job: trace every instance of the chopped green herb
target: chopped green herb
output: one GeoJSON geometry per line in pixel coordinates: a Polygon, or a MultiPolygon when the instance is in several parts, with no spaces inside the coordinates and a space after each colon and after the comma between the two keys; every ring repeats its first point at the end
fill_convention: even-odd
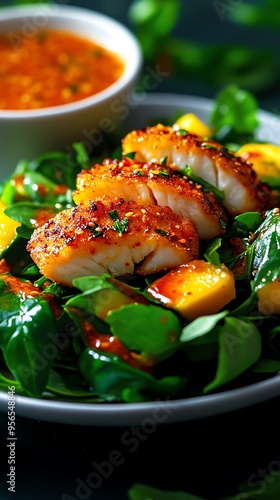
{"type": "Polygon", "coordinates": [[[124,157],[134,160],[136,152],[130,152],[126,154],[125,153],[124,157]]]}
{"type": "Polygon", "coordinates": [[[161,236],[165,236],[163,237],[167,236],[167,232],[163,230],[159,229],[155,228],[157,229],[154,229],[154,232],[161,235],[161,236]]]}
{"type": "Polygon", "coordinates": [[[142,170],[136,169],[132,172],[136,175],[141,176],[145,176],[145,174],[142,170]]]}
{"type": "Polygon", "coordinates": [[[160,177],[170,178],[168,177],[170,177],[170,173],[167,170],[163,169],[159,171],[156,175],[160,177]]]}
{"type": "Polygon", "coordinates": [[[100,57],[102,55],[102,51],[101,49],[98,49],[91,51],[91,55],[94,57],[100,57]]]}
{"type": "Polygon", "coordinates": [[[188,131],[184,129],[180,129],[176,130],[176,133],[179,135],[187,135],[188,133],[188,131]]]}
{"type": "Polygon", "coordinates": [[[110,218],[114,221],[114,224],[110,228],[122,234],[126,231],[127,228],[129,223],[129,219],[126,217],[122,220],[120,220],[118,214],[116,210],[114,210],[108,213],[108,214],[110,218]]]}
{"type": "Polygon", "coordinates": [[[111,227],[111,229],[113,229],[119,233],[123,234],[127,229],[129,223],[129,219],[128,218],[124,218],[123,220],[116,221],[111,227]]]}
{"type": "Polygon", "coordinates": [[[102,235],[103,233],[103,231],[101,227],[96,224],[94,225],[96,226],[92,227],[88,226],[89,231],[90,230],[94,237],[98,237],[102,235]]]}
{"type": "Polygon", "coordinates": [[[220,225],[223,226],[221,227],[225,229],[227,227],[227,223],[222,219],[220,219],[220,225]]]}
{"type": "Polygon", "coordinates": [[[76,93],[78,90],[78,86],[76,85],[72,85],[69,87],[72,93],[76,93]]]}
{"type": "Polygon", "coordinates": [[[233,155],[229,152],[228,148],[224,147],[220,149],[222,150],[221,151],[228,159],[232,159],[233,155]]]}
{"type": "Polygon", "coordinates": [[[224,200],[225,196],[224,191],[218,189],[200,177],[195,175],[191,167],[187,165],[186,165],[182,171],[182,174],[185,175],[195,182],[200,184],[204,189],[206,191],[208,191],[213,192],[216,197],[221,204],[224,200]]]}
{"type": "Polygon", "coordinates": [[[163,165],[166,165],[167,164],[168,156],[166,156],[159,162],[163,165]]]}
{"type": "Polygon", "coordinates": [[[109,217],[114,221],[119,221],[119,217],[117,211],[115,210],[108,212],[109,217]]]}
{"type": "Polygon", "coordinates": [[[216,149],[218,148],[213,145],[205,142],[204,142],[201,144],[201,147],[208,149],[218,150],[216,149]]]}

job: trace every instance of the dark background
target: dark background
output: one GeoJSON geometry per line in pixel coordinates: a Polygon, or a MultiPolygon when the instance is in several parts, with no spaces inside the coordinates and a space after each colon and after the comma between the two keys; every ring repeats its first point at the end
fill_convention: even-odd
{"type": "MultiPolygon", "coordinates": [[[[17,417],[16,474],[16,494],[7,493],[7,465],[7,414],[0,414],[0,436],[1,440],[0,455],[1,464],[0,485],[0,498],[5,500],[11,498],[22,500],[57,500],[66,498],[65,493],[75,499],[76,478],[84,479],[93,471],[92,462],[103,463],[114,449],[124,453],[124,463],[115,469],[92,494],[84,493],[83,498],[102,500],[128,500],[127,491],[135,483],[143,483],[162,489],[187,491],[207,499],[217,500],[233,494],[236,500],[247,497],[238,497],[236,486],[241,482],[247,483],[251,475],[259,479],[262,470],[268,470],[271,464],[280,460],[280,441],[279,432],[280,410],[279,398],[219,416],[181,423],[158,426],[152,434],[140,442],[137,450],[130,452],[121,445],[121,437],[127,428],[84,427],[51,423],[17,417]]],[[[279,56],[280,41],[279,30],[239,26],[229,21],[219,19],[214,2],[205,0],[182,1],[182,14],[176,30],[178,36],[204,44],[243,44],[258,48],[267,47],[279,56]]],[[[172,92],[213,98],[220,86],[189,77],[184,78],[172,73],[158,88],[156,92],[172,92]]],[[[131,1],[85,0],[66,2],[72,5],[90,8],[109,15],[132,27],[127,15],[131,1]]],[[[257,94],[261,107],[269,111],[277,112],[280,108],[280,91],[277,81],[272,85],[257,94]]],[[[233,0],[224,0],[223,4],[234,5],[233,0]]],[[[271,498],[279,499],[280,495],[271,498]]],[[[278,476],[275,472],[275,482],[278,476]]]]}

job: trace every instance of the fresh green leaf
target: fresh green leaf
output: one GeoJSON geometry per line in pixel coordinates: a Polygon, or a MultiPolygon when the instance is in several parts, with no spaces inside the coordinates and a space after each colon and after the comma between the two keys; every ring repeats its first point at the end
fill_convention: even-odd
{"type": "Polygon", "coordinates": [[[261,355],[262,343],[260,332],[252,322],[246,319],[236,318],[228,316],[224,320],[224,325],[219,328],[219,349],[217,369],[214,380],[205,387],[203,392],[206,394],[220,387],[233,380],[250,368],[257,362],[261,355]]]}
{"type": "Polygon", "coordinates": [[[65,366],[55,365],[50,371],[49,377],[47,385],[46,390],[61,397],[66,398],[72,400],[79,400],[87,398],[91,398],[92,401],[99,402],[100,400],[88,387],[84,379],[78,369],[65,366]]]}
{"type": "Polygon", "coordinates": [[[181,331],[181,327],[178,318],[174,313],[163,308],[153,305],[132,304],[122,306],[120,309],[111,311],[105,321],[110,325],[112,333],[119,338],[124,345],[130,350],[138,352],[145,358],[151,358],[157,361],[164,359],[172,354],[180,347],[179,338],[181,331]]]}
{"type": "Polygon", "coordinates": [[[135,369],[116,355],[112,354],[106,354],[90,349],[86,349],[81,356],[80,361],[80,369],[88,384],[98,395],[103,397],[108,401],[112,401],[139,402],[152,400],[156,397],[168,397],[172,398],[180,395],[185,387],[187,381],[181,377],[165,377],[161,379],[157,379],[144,371],[135,369]]]}
{"type": "Polygon", "coordinates": [[[31,237],[34,231],[34,230],[24,225],[23,225],[16,227],[16,232],[19,237],[24,239],[29,240],[31,237]]]}
{"type": "Polygon", "coordinates": [[[8,264],[12,267],[11,271],[13,275],[17,276],[21,276],[22,271],[29,265],[34,263],[31,258],[29,253],[26,250],[26,240],[17,235],[11,243],[8,248],[3,251],[0,258],[4,258],[8,264]],[[19,254],[21,258],[19,260],[19,254]]]}
{"type": "Polygon", "coordinates": [[[80,142],[76,142],[74,143],[73,144],[73,148],[76,154],[76,159],[78,166],[80,169],[84,169],[86,170],[90,168],[91,164],[91,162],[86,148],[84,143],[80,142]]]}
{"type": "Polygon", "coordinates": [[[217,250],[221,247],[222,239],[223,238],[217,237],[212,240],[207,246],[204,252],[204,258],[209,262],[215,265],[219,265],[221,263],[220,256],[217,250]]]}
{"type": "Polygon", "coordinates": [[[252,371],[258,373],[280,373],[280,360],[262,358],[257,361],[257,363],[252,367],[252,371]]]}
{"type": "Polygon", "coordinates": [[[24,300],[14,294],[9,290],[1,300],[1,311],[0,324],[1,328],[0,345],[8,368],[16,379],[20,382],[28,395],[34,397],[40,397],[46,386],[49,375],[50,369],[54,362],[57,355],[57,348],[50,336],[56,332],[56,327],[53,314],[47,301],[39,297],[24,300]]]}
{"type": "Polygon", "coordinates": [[[105,273],[100,276],[86,276],[77,278],[73,281],[73,285],[80,290],[89,294],[108,288],[113,289],[115,284],[111,281],[112,277],[110,274],[105,273]]]}
{"type": "Polygon", "coordinates": [[[252,251],[252,262],[251,271],[253,274],[254,278],[252,282],[252,290],[254,291],[275,280],[280,276],[280,215],[272,210],[267,213],[265,219],[254,234],[252,238],[251,253],[252,251]]]}
{"type": "Polygon", "coordinates": [[[217,324],[228,315],[228,311],[224,311],[219,313],[207,316],[202,316],[194,320],[182,329],[182,332],[180,338],[180,342],[189,342],[210,333],[217,324]]]}
{"type": "Polygon", "coordinates": [[[249,237],[250,233],[254,233],[259,227],[262,223],[263,220],[258,212],[246,212],[235,217],[233,222],[229,230],[225,235],[226,239],[234,237],[245,238],[249,237]]]}
{"type": "Polygon", "coordinates": [[[50,217],[59,211],[52,205],[42,203],[22,202],[18,202],[7,207],[4,212],[9,217],[24,225],[28,228],[34,229],[35,224],[39,216],[40,218],[43,214],[50,217]]]}

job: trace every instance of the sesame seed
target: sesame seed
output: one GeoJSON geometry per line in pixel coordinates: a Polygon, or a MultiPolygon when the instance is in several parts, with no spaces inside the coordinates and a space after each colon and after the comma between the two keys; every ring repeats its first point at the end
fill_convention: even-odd
{"type": "Polygon", "coordinates": [[[124,215],[127,217],[134,215],[133,214],[133,212],[131,211],[129,212],[128,212],[124,215]]]}
{"type": "Polygon", "coordinates": [[[179,242],[183,244],[186,243],[186,239],[182,238],[184,239],[180,239],[179,242]]]}

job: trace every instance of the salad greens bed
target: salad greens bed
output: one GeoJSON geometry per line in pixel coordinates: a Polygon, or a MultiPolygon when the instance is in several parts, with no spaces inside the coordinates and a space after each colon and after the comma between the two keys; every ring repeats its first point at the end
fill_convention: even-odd
{"type": "MultiPolygon", "coordinates": [[[[258,213],[245,213],[229,221],[226,233],[223,237],[201,245],[201,258],[215,264],[224,263],[235,271],[237,298],[226,308],[218,313],[188,322],[174,310],[168,309],[147,295],[147,287],[157,277],[116,279],[107,274],[77,278],[71,287],[60,286],[42,276],[26,250],[27,241],[34,230],[34,222],[41,213],[56,213],[74,205],[71,194],[79,171],[106,157],[120,157],[120,138],[111,138],[110,144],[103,145],[94,157],[89,158],[82,143],[73,143],[73,154],[56,152],[43,155],[30,162],[22,160],[17,166],[15,172],[1,187],[1,200],[7,206],[5,213],[19,223],[16,237],[0,256],[9,264],[9,272],[0,274],[0,390],[7,391],[7,386],[14,385],[17,393],[32,397],[84,402],[104,403],[153,401],[157,398],[183,398],[201,395],[249,384],[274,375],[280,371],[280,330],[279,317],[271,315],[263,316],[258,312],[257,299],[258,288],[280,277],[280,219],[277,210],[267,211],[264,221],[258,213]],[[141,362],[154,361],[150,371],[140,369],[126,362],[117,354],[91,348],[86,341],[89,327],[101,341],[113,336],[129,352],[134,353],[141,362]],[[122,296],[134,294],[145,299],[142,303],[125,304],[109,312],[105,319],[100,319],[99,309],[121,292],[122,296]],[[35,285],[40,293],[34,296],[19,292],[21,283],[27,281],[35,285]],[[232,236],[240,239],[242,251],[234,252],[230,244],[232,236]]],[[[258,104],[251,94],[235,86],[231,86],[222,90],[214,102],[209,121],[216,132],[215,138],[235,151],[245,142],[258,142],[255,135],[258,127],[258,104]]]]}

